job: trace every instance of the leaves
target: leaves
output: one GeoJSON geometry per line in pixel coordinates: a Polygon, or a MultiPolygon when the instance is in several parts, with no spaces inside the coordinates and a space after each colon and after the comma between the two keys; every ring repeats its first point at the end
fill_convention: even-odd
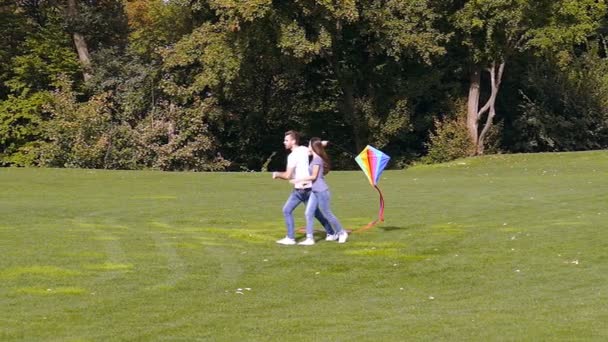
{"type": "Polygon", "coordinates": [[[472,0],[466,2],[463,8],[456,12],[453,18],[455,27],[462,31],[464,39],[462,43],[471,50],[474,63],[486,63],[490,61],[503,60],[517,51],[528,49],[534,49],[540,53],[552,52],[571,47],[584,41],[598,27],[599,21],[607,9],[604,1],[586,0],[582,1],[572,0],[562,0],[558,1],[548,0],[533,1],[527,0],[472,0]]]}
{"type": "MultiPolygon", "coordinates": [[[[0,54],[0,146],[3,165],[43,165],[116,168],[155,168],[169,170],[277,169],[283,167],[283,157],[273,157],[281,151],[280,138],[287,129],[298,129],[308,136],[324,136],[341,148],[329,151],[339,169],[355,167],[350,154],[368,142],[384,148],[399,165],[425,154],[429,145],[450,148],[450,142],[460,139],[452,122],[437,122],[438,113],[453,112],[451,99],[466,96],[469,66],[485,69],[500,62],[508,62],[495,110],[506,120],[503,129],[494,131],[496,141],[506,141],[508,151],[540,141],[538,149],[563,149],[584,146],[603,147],[603,111],[596,109],[605,104],[603,78],[591,77],[591,70],[604,70],[601,62],[590,66],[580,62],[597,44],[592,53],[605,58],[606,0],[468,0],[458,1],[426,0],[300,0],[288,1],[254,0],[107,0],[92,2],[78,0],[76,15],[67,16],[65,1],[2,2],[0,32],[6,43],[0,54]],[[86,83],[81,81],[82,71],[71,35],[77,30],[86,39],[92,60],[86,83]],[[541,82],[547,75],[531,73],[537,80],[529,83],[524,76],[531,64],[549,61],[558,75],[549,79],[569,86],[557,87],[541,82]],[[559,129],[577,131],[566,139],[550,123],[562,123],[559,129]],[[430,133],[435,122],[438,133],[430,133]]],[[[479,101],[486,102],[488,93],[482,88],[479,101]]]]}
{"type": "Polygon", "coordinates": [[[185,101],[191,99],[198,94],[200,95],[207,89],[228,92],[230,83],[238,76],[242,56],[239,52],[235,37],[232,33],[226,31],[224,25],[207,23],[198,28],[191,34],[179,41],[175,46],[164,51],[163,56],[165,70],[173,74],[163,82],[162,86],[167,93],[185,101]]]}

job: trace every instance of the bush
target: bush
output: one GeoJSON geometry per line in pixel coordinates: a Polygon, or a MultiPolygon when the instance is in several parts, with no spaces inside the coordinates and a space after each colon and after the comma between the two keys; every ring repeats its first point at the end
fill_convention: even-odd
{"type": "Polygon", "coordinates": [[[104,157],[104,168],[111,169],[140,169],[144,166],[140,164],[138,159],[137,136],[136,131],[127,124],[125,123],[113,125],[110,131],[108,145],[104,157]]]}
{"type": "Polygon", "coordinates": [[[141,121],[136,129],[138,140],[138,158],[141,164],[147,167],[164,170],[220,171],[224,170],[231,164],[217,152],[217,143],[215,138],[209,130],[206,120],[217,108],[213,100],[207,100],[197,103],[189,108],[184,108],[170,104],[163,104],[154,118],[141,121]]]}
{"type": "Polygon", "coordinates": [[[426,145],[428,149],[428,154],[422,158],[422,162],[427,163],[438,163],[445,162],[473,155],[475,150],[474,146],[468,134],[466,123],[466,106],[461,102],[456,105],[456,111],[454,115],[444,118],[444,120],[435,119],[435,132],[430,133],[429,141],[426,145]]]}
{"type": "Polygon", "coordinates": [[[27,150],[40,166],[87,168],[132,169],[150,168],[163,170],[222,171],[230,164],[217,151],[217,143],[207,126],[206,120],[218,110],[216,104],[211,100],[197,102],[187,109],[168,103],[163,104],[153,113],[139,121],[135,129],[126,121],[120,120],[110,99],[111,92],[104,92],[94,96],[85,102],[78,102],[69,82],[66,78],[61,80],[59,89],[52,93],[50,103],[45,107],[51,116],[41,126],[43,140],[27,146],[27,150]]]}
{"type": "Polygon", "coordinates": [[[39,162],[40,166],[87,168],[105,168],[104,160],[110,146],[111,136],[111,110],[108,99],[109,94],[105,93],[95,96],[85,103],[78,103],[75,98],[75,94],[70,89],[71,84],[66,81],[61,85],[60,89],[53,94],[53,99],[47,108],[51,115],[51,119],[45,122],[43,126],[45,141],[41,144],[39,154],[39,162]]]}

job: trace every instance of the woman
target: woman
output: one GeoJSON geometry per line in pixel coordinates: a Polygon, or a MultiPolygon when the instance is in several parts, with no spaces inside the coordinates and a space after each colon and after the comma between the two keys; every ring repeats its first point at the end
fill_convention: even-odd
{"type": "Polygon", "coordinates": [[[325,150],[322,142],[320,138],[311,138],[309,145],[313,157],[309,167],[310,176],[290,181],[295,184],[300,182],[313,181],[312,186],[312,191],[305,211],[306,221],[306,239],[298,244],[301,245],[314,245],[315,242],[313,236],[314,213],[318,207],[329,222],[334,231],[334,235],[328,235],[326,240],[335,241],[336,239],[340,243],[346,242],[348,235],[330,208],[330,194],[329,189],[325,181],[324,176],[329,172],[330,168],[329,158],[325,150]]]}

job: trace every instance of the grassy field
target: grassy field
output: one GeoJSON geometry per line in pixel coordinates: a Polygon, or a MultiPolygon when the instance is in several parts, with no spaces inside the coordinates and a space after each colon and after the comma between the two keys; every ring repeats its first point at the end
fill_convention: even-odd
{"type": "MultiPolygon", "coordinates": [[[[274,241],[286,234],[280,209],[290,190],[287,182],[273,181],[268,173],[179,173],[46,169],[0,169],[0,340],[86,341],[155,340],[274,341],[317,340],[350,341],[457,340],[608,340],[608,222],[607,152],[561,154],[491,156],[384,173],[380,184],[386,198],[386,222],[364,233],[353,234],[345,245],[322,241],[311,247],[276,245],[274,241]]],[[[333,209],[348,229],[363,226],[377,215],[378,197],[361,172],[333,172],[327,177],[333,193],[333,209]]],[[[304,226],[302,207],[296,211],[297,226],[304,226]]]]}

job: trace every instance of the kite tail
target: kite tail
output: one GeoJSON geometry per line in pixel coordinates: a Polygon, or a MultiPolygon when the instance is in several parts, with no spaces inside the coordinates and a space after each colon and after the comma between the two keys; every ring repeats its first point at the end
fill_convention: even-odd
{"type": "Polygon", "coordinates": [[[380,198],[380,203],[379,214],[378,219],[383,222],[384,222],[384,200],[383,195],[381,191],[378,186],[374,186],[377,191],[378,191],[380,198]]]}
{"type": "Polygon", "coordinates": [[[383,195],[380,189],[377,185],[374,185],[374,188],[378,191],[380,198],[379,211],[378,218],[375,220],[369,223],[365,226],[354,231],[352,232],[360,232],[368,230],[379,222],[384,222],[384,200],[383,195]]]}

